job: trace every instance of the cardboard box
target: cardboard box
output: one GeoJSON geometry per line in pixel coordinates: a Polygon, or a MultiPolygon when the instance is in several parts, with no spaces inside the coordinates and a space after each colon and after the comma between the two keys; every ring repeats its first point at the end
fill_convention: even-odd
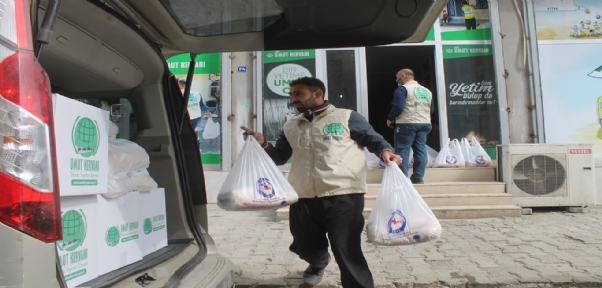
{"type": "Polygon", "coordinates": [[[159,188],[150,192],[143,191],[140,192],[140,222],[142,226],[142,232],[140,238],[142,254],[143,257],[164,247],[167,246],[167,224],[166,217],[165,194],[164,188],[159,188]]]}
{"type": "Polygon", "coordinates": [[[53,94],[53,101],[56,142],[56,148],[58,167],[60,191],[61,196],[71,196],[107,193],[108,161],[109,112],[57,94],[53,94]]]}
{"type": "Polygon", "coordinates": [[[98,266],[99,275],[102,275],[138,261],[142,259],[142,254],[140,246],[140,233],[142,233],[142,228],[139,218],[139,192],[130,192],[115,199],[107,199],[100,195],[97,195],[98,207],[97,213],[98,217],[97,228],[98,266]]]}
{"type": "Polygon", "coordinates": [[[98,277],[97,230],[96,226],[97,220],[97,199],[95,195],[89,196],[81,196],[61,197],[61,209],[63,232],[63,240],[56,242],[57,251],[62,270],[68,287],[73,287],[98,277]]]}

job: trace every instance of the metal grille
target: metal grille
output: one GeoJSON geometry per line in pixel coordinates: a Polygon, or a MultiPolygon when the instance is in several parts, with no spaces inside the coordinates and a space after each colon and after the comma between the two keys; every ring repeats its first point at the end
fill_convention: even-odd
{"type": "Polygon", "coordinates": [[[567,174],[563,164],[554,158],[543,155],[534,155],[523,159],[513,168],[513,180],[516,186],[521,190],[529,194],[536,196],[546,196],[560,189],[565,183],[567,174]]]}

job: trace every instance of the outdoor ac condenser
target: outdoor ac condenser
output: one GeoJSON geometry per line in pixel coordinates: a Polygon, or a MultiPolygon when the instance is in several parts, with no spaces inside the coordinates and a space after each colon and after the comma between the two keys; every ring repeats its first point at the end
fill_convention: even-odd
{"type": "Polygon", "coordinates": [[[513,204],[522,207],[578,206],[583,207],[595,204],[595,169],[592,146],[584,144],[511,144],[498,146],[498,156],[500,160],[497,172],[499,181],[506,182],[506,192],[513,195],[513,204]]]}

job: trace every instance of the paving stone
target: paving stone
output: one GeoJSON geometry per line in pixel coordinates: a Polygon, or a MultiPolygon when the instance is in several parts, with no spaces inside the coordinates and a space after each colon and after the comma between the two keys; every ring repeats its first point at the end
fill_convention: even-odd
{"type": "MultiPolygon", "coordinates": [[[[517,218],[459,219],[439,219],[445,232],[441,239],[416,245],[380,246],[366,242],[366,232],[362,233],[362,249],[374,275],[376,287],[441,288],[445,285],[452,287],[466,287],[545,288],[563,285],[567,287],[602,287],[602,206],[591,207],[592,212],[579,214],[539,212],[517,218]]],[[[237,265],[239,271],[234,278],[238,287],[302,287],[302,273],[308,265],[287,249],[292,240],[287,220],[275,222],[274,211],[225,212],[214,205],[208,205],[210,232],[217,245],[217,250],[237,265]]],[[[323,282],[316,287],[341,288],[339,266],[333,261],[326,269],[323,282]]]]}

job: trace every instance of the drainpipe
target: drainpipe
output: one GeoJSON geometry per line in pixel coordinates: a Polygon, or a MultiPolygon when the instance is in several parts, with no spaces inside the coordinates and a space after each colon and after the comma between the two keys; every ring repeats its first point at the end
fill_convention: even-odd
{"type": "MultiPolygon", "coordinates": [[[[536,105],[535,85],[533,77],[534,77],[533,70],[532,60],[533,60],[532,56],[529,52],[528,46],[530,42],[530,39],[527,34],[525,27],[528,23],[523,16],[518,5],[517,0],[513,0],[513,3],[522,28],[523,42],[523,56],[522,69],[527,75],[529,83],[529,105],[528,109],[530,110],[531,118],[531,122],[532,132],[530,136],[533,143],[541,143],[540,139],[537,113],[537,109],[542,109],[536,105]]],[[[523,2],[522,5],[523,11],[527,11],[526,2],[523,2]]]]}

